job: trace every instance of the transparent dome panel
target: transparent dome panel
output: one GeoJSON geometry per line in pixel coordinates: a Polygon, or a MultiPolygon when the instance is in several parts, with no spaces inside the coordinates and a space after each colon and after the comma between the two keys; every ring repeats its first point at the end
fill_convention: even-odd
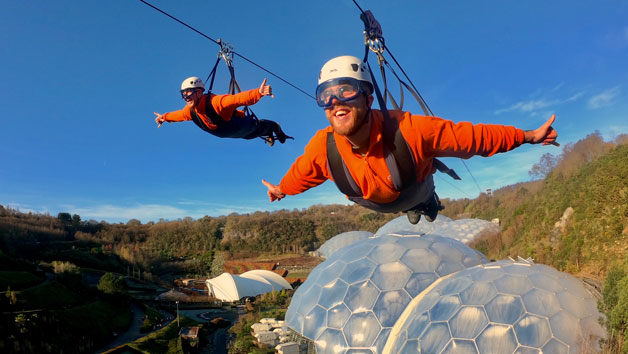
{"type": "Polygon", "coordinates": [[[345,325],[344,331],[349,347],[370,347],[374,342],[381,328],[379,323],[372,312],[367,312],[353,313],[345,325]]]}
{"type": "Polygon", "coordinates": [[[522,345],[538,348],[542,347],[551,337],[552,335],[548,320],[547,318],[528,314],[522,318],[513,326],[518,339],[522,345]]]}
{"type": "Polygon", "coordinates": [[[482,306],[463,306],[452,318],[450,321],[451,332],[455,338],[468,339],[475,339],[488,324],[488,318],[482,306]]]}

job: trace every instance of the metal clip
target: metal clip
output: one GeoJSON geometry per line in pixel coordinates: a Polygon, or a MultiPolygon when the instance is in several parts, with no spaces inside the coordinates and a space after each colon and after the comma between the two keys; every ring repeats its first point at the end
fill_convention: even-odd
{"type": "Polygon", "coordinates": [[[221,48],[218,54],[218,57],[220,57],[224,59],[228,67],[232,67],[233,59],[233,52],[234,48],[228,43],[221,39],[218,39],[217,41],[221,48]]]}
{"type": "Polygon", "coordinates": [[[360,17],[363,22],[365,26],[364,32],[364,42],[369,48],[373,52],[381,56],[384,50],[385,45],[384,44],[383,32],[381,26],[374,16],[370,10],[366,10],[360,17]]]}

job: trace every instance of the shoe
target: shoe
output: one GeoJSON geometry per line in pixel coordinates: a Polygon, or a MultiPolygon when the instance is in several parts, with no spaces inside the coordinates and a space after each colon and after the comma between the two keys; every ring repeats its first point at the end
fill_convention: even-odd
{"type": "Polygon", "coordinates": [[[420,220],[421,216],[421,212],[419,210],[415,209],[411,210],[406,211],[406,213],[408,220],[411,224],[417,224],[420,220]]]}
{"type": "Polygon", "coordinates": [[[434,193],[432,197],[428,200],[427,204],[424,204],[422,208],[423,210],[423,214],[425,215],[425,219],[429,222],[433,222],[437,217],[439,211],[443,209],[444,209],[441,204],[439,199],[436,193],[434,193]]]}
{"type": "Polygon", "coordinates": [[[282,144],[289,138],[282,130],[279,126],[277,126],[277,130],[275,133],[276,136],[278,141],[282,144]]]}

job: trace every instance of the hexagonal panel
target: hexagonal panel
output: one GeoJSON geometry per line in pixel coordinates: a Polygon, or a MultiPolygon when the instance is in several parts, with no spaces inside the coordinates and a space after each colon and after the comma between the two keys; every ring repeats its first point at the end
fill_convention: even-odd
{"type": "Polygon", "coordinates": [[[481,353],[512,353],[518,345],[517,340],[513,331],[512,328],[507,326],[494,324],[490,324],[478,337],[476,341],[478,348],[481,353]]]}
{"type": "Polygon", "coordinates": [[[340,278],[350,284],[363,281],[369,279],[376,267],[376,264],[372,261],[366,258],[361,258],[348,264],[342,274],[341,272],[340,278]]]}
{"type": "Polygon", "coordinates": [[[551,325],[554,336],[561,341],[565,343],[575,344],[582,340],[583,336],[582,335],[580,324],[578,318],[566,311],[562,311],[557,314],[553,316],[548,320],[551,325]]]}
{"type": "Polygon", "coordinates": [[[542,352],[544,353],[561,354],[569,354],[569,349],[567,345],[554,338],[553,338],[542,348],[542,352]]]}
{"type": "Polygon", "coordinates": [[[322,287],[320,296],[319,300],[319,304],[323,307],[328,309],[339,304],[343,303],[343,301],[349,286],[347,283],[340,279],[335,279],[335,280],[322,287]]]}
{"type": "Polygon", "coordinates": [[[403,288],[408,281],[412,273],[402,262],[396,261],[398,262],[387,263],[378,265],[375,270],[372,277],[373,283],[381,290],[394,290],[403,288]]]}
{"type": "Polygon", "coordinates": [[[403,290],[399,290],[395,291],[390,291],[381,293],[373,309],[375,315],[384,327],[392,327],[411,300],[410,296],[403,290]]]}
{"type": "Polygon", "coordinates": [[[561,310],[561,308],[555,293],[552,293],[538,288],[534,288],[522,296],[523,303],[526,310],[532,313],[543,316],[551,316],[561,310]]]}
{"type": "Polygon", "coordinates": [[[346,322],[351,315],[351,311],[347,307],[347,306],[342,303],[333,307],[327,311],[327,326],[333,328],[339,329],[343,328],[346,322]]]}
{"type": "Polygon", "coordinates": [[[442,351],[445,347],[451,338],[451,334],[447,323],[439,322],[432,322],[428,327],[419,341],[419,345],[422,353],[438,353],[442,351]]]}
{"type": "Polygon", "coordinates": [[[395,243],[385,243],[376,246],[367,256],[371,259],[377,264],[388,263],[396,261],[400,259],[407,249],[403,246],[395,243]]]}
{"type": "Polygon", "coordinates": [[[548,320],[547,318],[528,314],[523,317],[513,326],[518,339],[521,344],[527,346],[538,348],[542,347],[551,337],[552,335],[548,320]]]}
{"type": "Polygon", "coordinates": [[[490,321],[505,324],[513,324],[522,316],[525,311],[523,305],[519,296],[499,294],[484,306],[490,321]]]}
{"type": "Polygon", "coordinates": [[[316,348],[318,353],[332,353],[337,354],[344,353],[347,349],[347,344],[344,336],[342,331],[334,329],[326,328],[322,333],[315,341],[316,348]]]}
{"type": "Polygon", "coordinates": [[[460,297],[463,303],[470,305],[481,305],[485,304],[492,299],[496,295],[496,291],[495,287],[492,283],[482,282],[476,282],[471,284],[464,290],[460,293],[460,297]]]}
{"type": "Polygon", "coordinates": [[[431,308],[429,312],[431,321],[446,321],[457,311],[461,304],[460,299],[457,295],[448,295],[440,298],[440,300],[431,308]]]}
{"type": "Polygon", "coordinates": [[[409,267],[414,273],[434,272],[437,268],[440,263],[440,258],[435,253],[428,249],[410,249],[401,257],[401,261],[409,267]]]}
{"type": "Polygon", "coordinates": [[[524,276],[508,275],[503,275],[494,281],[494,285],[499,292],[507,294],[519,295],[523,295],[529,291],[533,288],[533,284],[528,278],[524,276]]]}
{"type": "Polygon", "coordinates": [[[370,347],[374,342],[379,332],[381,327],[374,314],[370,312],[365,312],[353,313],[345,325],[344,330],[345,335],[347,338],[347,342],[350,347],[370,347]]]}
{"type": "Polygon", "coordinates": [[[463,339],[473,339],[488,325],[488,318],[482,306],[462,306],[459,310],[451,319],[449,322],[453,336],[453,337],[463,339]]]}
{"type": "Polygon", "coordinates": [[[303,326],[303,335],[308,338],[312,339],[316,339],[325,328],[325,325],[327,321],[327,310],[317,305],[304,317],[303,326]]]}
{"type": "Polygon", "coordinates": [[[373,309],[372,308],[380,294],[380,290],[368,280],[363,282],[349,286],[344,302],[352,312],[360,312],[373,309]]]}
{"type": "Polygon", "coordinates": [[[407,283],[405,287],[406,291],[410,294],[411,297],[414,297],[418,295],[436,280],[439,278],[434,271],[430,273],[416,273],[411,276],[407,283]]]}

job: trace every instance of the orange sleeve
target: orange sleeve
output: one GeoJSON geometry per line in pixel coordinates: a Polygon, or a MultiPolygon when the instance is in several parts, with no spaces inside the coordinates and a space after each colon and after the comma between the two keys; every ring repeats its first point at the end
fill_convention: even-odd
{"type": "Polygon", "coordinates": [[[211,103],[215,111],[226,121],[230,120],[236,108],[242,106],[248,106],[257,103],[262,97],[258,88],[231,95],[230,94],[220,95],[213,95],[211,99],[211,103]]]}
{"type": "Polygon", "coordinates": [[[163,114],[164,119],[168,122],[177,122],[190,120],[192,119],[191,117],[190,108],[186,106],[182,109],[177,111],[170,112],[163,114]]]}
{"type": "Polygon", "coordinates": [[[510,126],[499,125],[479,124],[474,125],[468,122],[457,123],[436,117],[412,116],[411,119],[403,119],[401,124],[403,134],[409,141],[413,140],[417,142],[415,156],[422,157],[450,157],[469,158],[475,155],[480,155],[486,157],[491,156],[497,153],[509,151],[521,145],[524,141],[524,134],[523,130],[510,126]]]}
{"type": "Polygon", "coordinates": [[[326,146],[327,132],[332,130],[330,126],[328,129],[319,130],[306,146],[304,154],[298,157],[281,181],[279,185],[282,192],[288,195],[293,195],[301,193],[311,188],[319,185],[331,178],[327,166],[327,150],[326,146]]]}

